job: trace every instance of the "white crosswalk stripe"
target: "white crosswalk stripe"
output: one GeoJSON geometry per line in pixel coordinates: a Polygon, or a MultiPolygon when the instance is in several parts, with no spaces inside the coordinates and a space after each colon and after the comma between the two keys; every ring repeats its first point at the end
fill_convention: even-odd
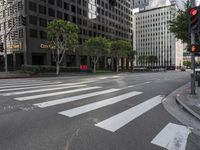
{"type": "Polygon", "coordinates": [[[35,95],[31,96],[21,97],[15,98],[16,100],[21,101],[32,100],[34,99],[47,97],[59,95],[73,93],[77,92],[90,90],[102,88],[99,86],[93,86],[95,87],[90,87],[77,89],[64,91],[58,92],[56,92],[44,94],[35,95]]]}
{"type": "Polygon", "coordinates": [[[53,106],[60,104],[66,103],[79,100],[82,99],[96,96],[105,94],[113,92],[119,91],[119,89],[110,89],[108,90],[100,91],[87,94],[84,94],[76,96],[66,98],[62,99],[54,100],[46,102],[35,104],[34,105],[39,107],[42,108],[53,106]]]}
{"type": "Polygon", "coordinates": [[[22,84],[24,85],[20,84],[15,85],[17,84],[14,85],[4,86],[1,85],[0,89],[4,89],[2,90],[0,90],[0,93],[2,91],[6,91],[7,89],[5,88],[13,88],[26,87],[34,86],[45,85],[58,84],[62,82],[50,82],[46,83],[40,83],[26,84],[22,84]]]}
{"type": "Polygon", "coordinates": [[[188,137],[191,132],[191,131],[188,127],[171,123],[170,123],[166,125],[161,131],[151,142],[153,144],[160,146],[169,150],[185,150],[187,142],[188,137]]]}
{"type": "Polygon", "coordinates": [[[53,88],[48,88],[42,89],[32,90],[24,91],[16,92],[8,93],[4,93],[0,94],[1,95],[5,96],[18,95],[26,94],[31,93],[35,93],[49,91],[58,90],[71,88],[82,87],[87,86],[85,85],[74,85],[72,86],[64,86],[53,88]]]}
{"type": "Polygon", "coordinates": [[[114,116],[96,124],[94,125],[96,126],[112,132],[114,132],[116,131],[130,122],[153,108],[158,105],[161,104],[161,100],[163,99],[163,96],[157,96],[153,98],[144,102],[136,106],[125,111],[114,116]]]}
{"type": "Polygon", "coordinates": [[[60,112],[58,113],[69,117],[73,117],[90,111],[110,105],[117,103],[134,96],[141,94],[143,92],[134,92],[136,91],[128,93],[125,94],[110,98],[110,99],[103,100],[98,102],[93,103],[79,107],[65,111],[60,112]]]}
{"type": "MultiPolygon", "coordinates": [[[[5,83],[7,82],[3,83],[0,83],[1,86],[6,86],[19,85],[33,84],[44,83],[51,83],[51,81],[46,81],[39,80],[35,81],[25,81],[13,82],[9,82],[5,83]]],[[[55,80],[55,82],[56,82],[56,81],[55,80]]]]}

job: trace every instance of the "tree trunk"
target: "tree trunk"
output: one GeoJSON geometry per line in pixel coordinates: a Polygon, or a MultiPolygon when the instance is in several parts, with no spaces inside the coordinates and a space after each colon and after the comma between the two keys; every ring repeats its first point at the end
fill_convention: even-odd
{"type": "Polygon", "coordinates": [[[94,62],[93,73],[96,73],[96,64],[94,62]]]}
{"type": "Polygon", "coordinates": [[[59,75],[60,69],[59,63],[57,61],[56,66],[56,75],[59,75]]]}
{"type": "Polygon", "coordinates": [[[118,74],[119,70],[119,60],[117,58],[116,63],[116,71],[118,74]]]}
{"type": "Polygon", "coordinates": [[[131,61],[131,72],[134,72],[134,63],[135,62],[131,61]]]}

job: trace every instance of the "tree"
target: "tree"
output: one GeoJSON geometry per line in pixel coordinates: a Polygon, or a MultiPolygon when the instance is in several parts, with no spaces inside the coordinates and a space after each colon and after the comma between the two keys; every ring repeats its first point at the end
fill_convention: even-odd
{"type": "Polygon", "coordinates": [[[135,59],[136,51],[131,48],[132,49],[128,51],[128,56],[127,57],[128,59],[131,63],[131,72],[133,72],[134,68],[134,63],[135,59]]]}
{"type": "Polygon", "coordinates": [[[49,22],[46,30],[47,32],[47,38],[49,47],[52,51],[54,60],[56,63],[56,74],[58,75],[60,71],[60,65],[67,50],[71,50],[75,48],[77,46],[78,42],[78,34],[79,30],[78,26],[70,22],[67,22],[63,20],[58,20],[56,19],[50,22],[49,22]]]}
{"type": "Polygon", "coordinates": [[[157,60],[157,56],[155,56],[151,55],[153,56],[148,56],[148,60],[147,58],[148,62],[149,64],[150,62],[151,67],[154,66],[152,65],[156,63],[158,59],[157,60]]]}
{"type": "Polygon", "coordinates": [[[184,60],[183,65],[189,68],[191,68],[191,61],[185,61],[184,60]]]}
{"type": "Polygon", "coordinates": [[[117,67],[116,72],[120,71],[119,70],[119,59],[123,57],[126,57],[128,53],[129,50],[130,52],[131,46],[127,41],[121,40],[116,40],[118,41],[113,41],[111,42],[111,46],[110,51],[111,49],[111,55],[116,61],[116,69],[117,67]]]}
{"type": "Polygon", "coordinates": [[[191,9],[191,4],[188,0],[185,4],[185,9],[183,10],[179,10],[178,13],[175,18],[171,21],[169,21],[169,25],[170,25],[169,29],[173,34],[174,32],[174,34],[176,38],[181,40],[182,42],[187,44],[188,48],[187,46],[188,51],[190,49],[191,41],[191,36],[188,29],[189,21],[189,16],[188,11],[190,7],[191,9]]]}
{"type": "Polygon", "coordinates": [[[148,56],[142,55],[140,56],[138,57],[140,58],[138,58],[142,66],[144,67],[146,63],[148,58],[146,57],[148,56]]]}
{"type": "Polygon", "coordinates": [[[110,45],[108,40],[102,37],[91,37],[93,38],[89,38],[84,44],[84,46],[86,50],[91,57],[93,65],[93,72],[96,73],[96,65],[100,57],[108,53],[109,51],[109,47],[110,45]]]}

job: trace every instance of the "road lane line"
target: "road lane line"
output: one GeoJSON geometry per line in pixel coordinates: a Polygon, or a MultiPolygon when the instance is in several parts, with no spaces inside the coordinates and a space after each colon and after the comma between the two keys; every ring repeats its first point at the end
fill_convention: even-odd
{"type": "Polygon", "coordinates": [[[22,101],[30,100],[34,99],[47,97],[59,95],[73,93],[77,92],[90,90],[102,88],[99,86],[95,86],[93,87],[83,88],[72,90],[58,92],[43,94],[30,96],[22,97],[15,98],[15,100],[22,101]]]}
{"type": "Polygon", "coordinates": [[[59,114],[70,117],[73,117],[84,113],[98,109],[103,107],[117,103],[132,97],[137,95],[142,94],[142,92],[138,92],[134,91],[134,92],[127,93],[119,96],[113,97],[108,99],[93,103],[89,104],[79,107],[64,111],[60,112],[59,113],[59,114]]]}
{"type": "Polygon", "coordinates": [[[116,131],[130,122],[153,108],[158,105],[161,104],[161,100],[163,99],[163,96],[159,96],[161,95],[154,97],[140,104],[125,111],[114,116],[96,124],[94,125],[96,126],[112,132],[114,132],[116,131]]]}
{"type": "Polygon", "coordinates": [[[152,144],[157,145],[161,147],[165,148],[169,150],[185,150],[186,148],[187,141],[188,137],[191,132],[192,131],[188,128],[184,126],[171,123],[170,123],[164,127],[160,132],[151,142],[152,144]]]}
{"type": "Polygon", "coordinates": [[[35,93],[49,91],[58,90],[72,88],[81,87],[88,86],[86,85],[75,85],[71,86],[64,86],[53,88],[38,89],[34,90],[22,91],[17,92],[5,93],[0,94],[0,95],[5,96],[19,95],[31,93],[35,93]]]}
{"type": "Polygon", "coordinates": [[[92,97],[105,94],[118,91],[121,89],[107,89],[109,90],[100,91],[86,94],[78,95],[79,96],[74,96],[66,98],[56,100],[50,101],[45,102],[41,103],[34,104],[34,106],[39,106],[37,107],[43,108],[52,106],[65,103],[71,102],[79,100],[86,98],[92,97]]]}

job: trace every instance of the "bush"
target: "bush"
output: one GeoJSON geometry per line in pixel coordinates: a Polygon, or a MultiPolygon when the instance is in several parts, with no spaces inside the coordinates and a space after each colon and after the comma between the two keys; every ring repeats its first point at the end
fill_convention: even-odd
{"type": "MultiPolygon", "coordinates": [[[[26,73],[34,75],[40,73],[52,73],[56,72],[56,67],[54,66],[41,66],[33,65],[29,65],[27,66],[22,66],[21,71],[24,73],[26,73]]],[[[80,68],[78,67],[65,67],[61,66],[60,69],[61,72],[81,72],[80,68]]],[[[88,71],[83,71],[86,72],[92,72],[91,69],[86,70],[88,71]]]]}

